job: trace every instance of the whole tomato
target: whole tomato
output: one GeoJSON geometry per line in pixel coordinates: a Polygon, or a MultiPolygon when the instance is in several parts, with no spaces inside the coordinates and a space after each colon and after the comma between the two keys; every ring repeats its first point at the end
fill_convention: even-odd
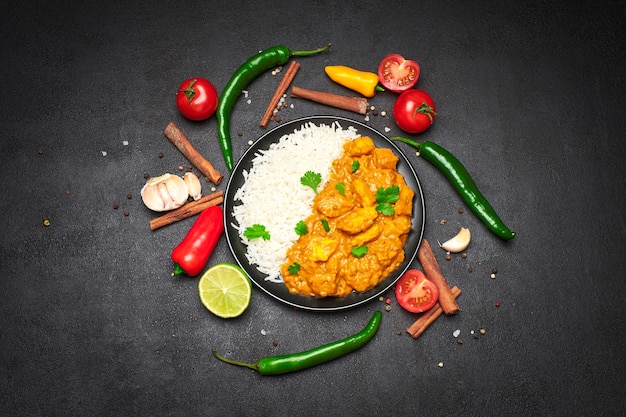
{"type": "Polygon", "coordinates": [[[433,100],[429,94],[422,90],[414,89],[410,89],[400,94],[396,100],[393,109],[393,115],[397,125],[406,132],[411,133],[421,133],[428,129],[434,121],[436,116],[436,108],[433,100]]]}
{"type": "Polygon", "coordinates": [[[218,102],[218,94],[212,83],[203,78],[191,78],[184,81],[180,86],[177,93],[176,100],[177,107],[183,116],[191,120],[198,121],[206,120],[214,114],[216,110],[218,102]]]}

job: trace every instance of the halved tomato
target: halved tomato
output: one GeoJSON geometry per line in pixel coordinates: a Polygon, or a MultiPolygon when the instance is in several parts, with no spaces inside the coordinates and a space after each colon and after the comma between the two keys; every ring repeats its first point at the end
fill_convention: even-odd
{"type": "Polygon", "coordinates": [[[411,312],[420,313],[428,310],[434,306],[438,299],[439,293],[435,284],[426,277],[422,271],[414,269],[406,271],[404,275],[397,281],[395,289],[396,298],[401,307],[411,312]]]}
{"type": "Polygon", "coordinates": [[[406,60],[402,55],[396,54],[388,54],[381,62],[378,68],[378,74],[379,82],[387,89],[393,92],[401,92],[411,88],[417,83],[420,75],[420,68],[417,62],[410,60],[406,60]]]}

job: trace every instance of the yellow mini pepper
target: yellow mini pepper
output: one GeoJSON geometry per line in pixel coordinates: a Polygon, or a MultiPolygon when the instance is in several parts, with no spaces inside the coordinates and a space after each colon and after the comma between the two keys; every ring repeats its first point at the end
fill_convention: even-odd
{"type": "Polygon", "coordinates": [[[383,88],[378,85],[378,75],[375,73],[361,71],[345,66],[326,66],[325,69],[326,74],[335,82],[341,85],[357,92],[366,97],[373,97],[377,91],[383,91],[383,88]]]}

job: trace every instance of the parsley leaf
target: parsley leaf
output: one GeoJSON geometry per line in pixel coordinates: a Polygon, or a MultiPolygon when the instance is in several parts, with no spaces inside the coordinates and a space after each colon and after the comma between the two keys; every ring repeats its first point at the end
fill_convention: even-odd
{"type": "Polygon", "coordinates": [[[317,188],[318,186],[321,182],[321,174],[312,171],[308,171],[301,177],[300,181],[302,185],[312,188],[316,195],[318,193],[317,188]]]}
{"type": "Polygon", "coordinates": [[[360,258],[367,254],[368,250],[368,247],[366,246],[353,246],[351,250],[352,255],[353,255],[358,258],[360,258]]]}
{"type": "Polygon", "coordinates": [[[395,210],[393,206],[391,204],[384,202],[386,203],[379,203],[376,208],[377,212],[387,216],[392,216],[395,214],[395,210]]]}
{"type": "Polygon", "coordinates": [[[322,219],[321,222],[325,231],[328,232],[330,231],[330,227],[328,221],[326,219],[322,219]]]}
{"type": "Polygon", "coordinates": [[[385,188],[379,187],[376,193],[376,202],[381,203],[394,203],[398,201],[399,197],[399,186],[392,186],[385,188]]]}
{"type": "Polygon", "coordinates": [[[300,220],[296,225],[295,228],[295,232],[300,236],[302,236],[308,233],[308,229],[306,224],[304,220],[300,220]]]}
{"type": "Polygon", "coordinates": [[[345,184],[343,183],[338,183],[335,185],[335,189],[343,196],[345,196],[345,184]]]}
{"type": "Polygon", "coordinates": [[[296,262],[288,267],[288,271],[291,275],[295,275],[299,272],[301,265],[296,262]]]}
{"type": "Polygon", "coordinates": [[[385,188],[379,187],[376,193],[376,201],[378,204],[376,208],[377,212],[378,212],[384,215],[391,216],[395,213],[395,208],[391,205],[399,200],[399,186],[393,186],[385,188]]]}
{"type": "Polygon", "coordinates": [[[353,173],[357,171],[360,167],[360,164],[358,160],[354,160],[351,167],[351,172],[353,173]]]}
{"type": "Polygon", "coordinates": [[[255,224],[246,228],[244,231],[244,236],[249,239],[259,238],[263,238],[263,240],[270,240],[270,233],[266,230],[265,226],[259,224],[255,224]]]}

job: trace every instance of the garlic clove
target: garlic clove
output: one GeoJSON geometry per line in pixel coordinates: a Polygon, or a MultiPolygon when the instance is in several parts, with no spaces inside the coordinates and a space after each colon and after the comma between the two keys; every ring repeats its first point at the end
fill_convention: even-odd
{"type": "Polygon", "coordinates": [[[191,172],[185,173],[183,178],[188,190],[188,194],[195,200],[202,198],[201,184],[199,179],[197,175],[191,172]]]}
{"type": "Polygon", "coordinates": [[[186,202],[189,196],[187,185],[181,177],[175,175],[171,175],[165,182],[165,185],[170,196],[173,202],[174,208],[180,207],[182,205],[186,202]]]}
{"type": "Polygon", "coordinates": [[[180,207],[186,202],[189,195],[185,182],[181,177],[170,174],[165,174],[161,176],[148,179],[141,191],[141,196],[144,203],[148,208],[154,211],[165,211],[174,209],[180,207]]]}
{"type": "Polygon", "coordinates": [[[157,186],[150,186],[144,185],[141,191],[141,196],[143,201],[146,206],[152,210],[157,211],[165,211],[165,204],[162,199],[161,194],[157,186]]]}
{"type": "Polygon", "coordinates": [[[466,249],[469,245],[471,238],[471,234],[469,230],[465,228],[461,228],[459,232],[452,238],[440,245],[441,248],[449,252],[456,253],[460,252],[466,249]]]}

